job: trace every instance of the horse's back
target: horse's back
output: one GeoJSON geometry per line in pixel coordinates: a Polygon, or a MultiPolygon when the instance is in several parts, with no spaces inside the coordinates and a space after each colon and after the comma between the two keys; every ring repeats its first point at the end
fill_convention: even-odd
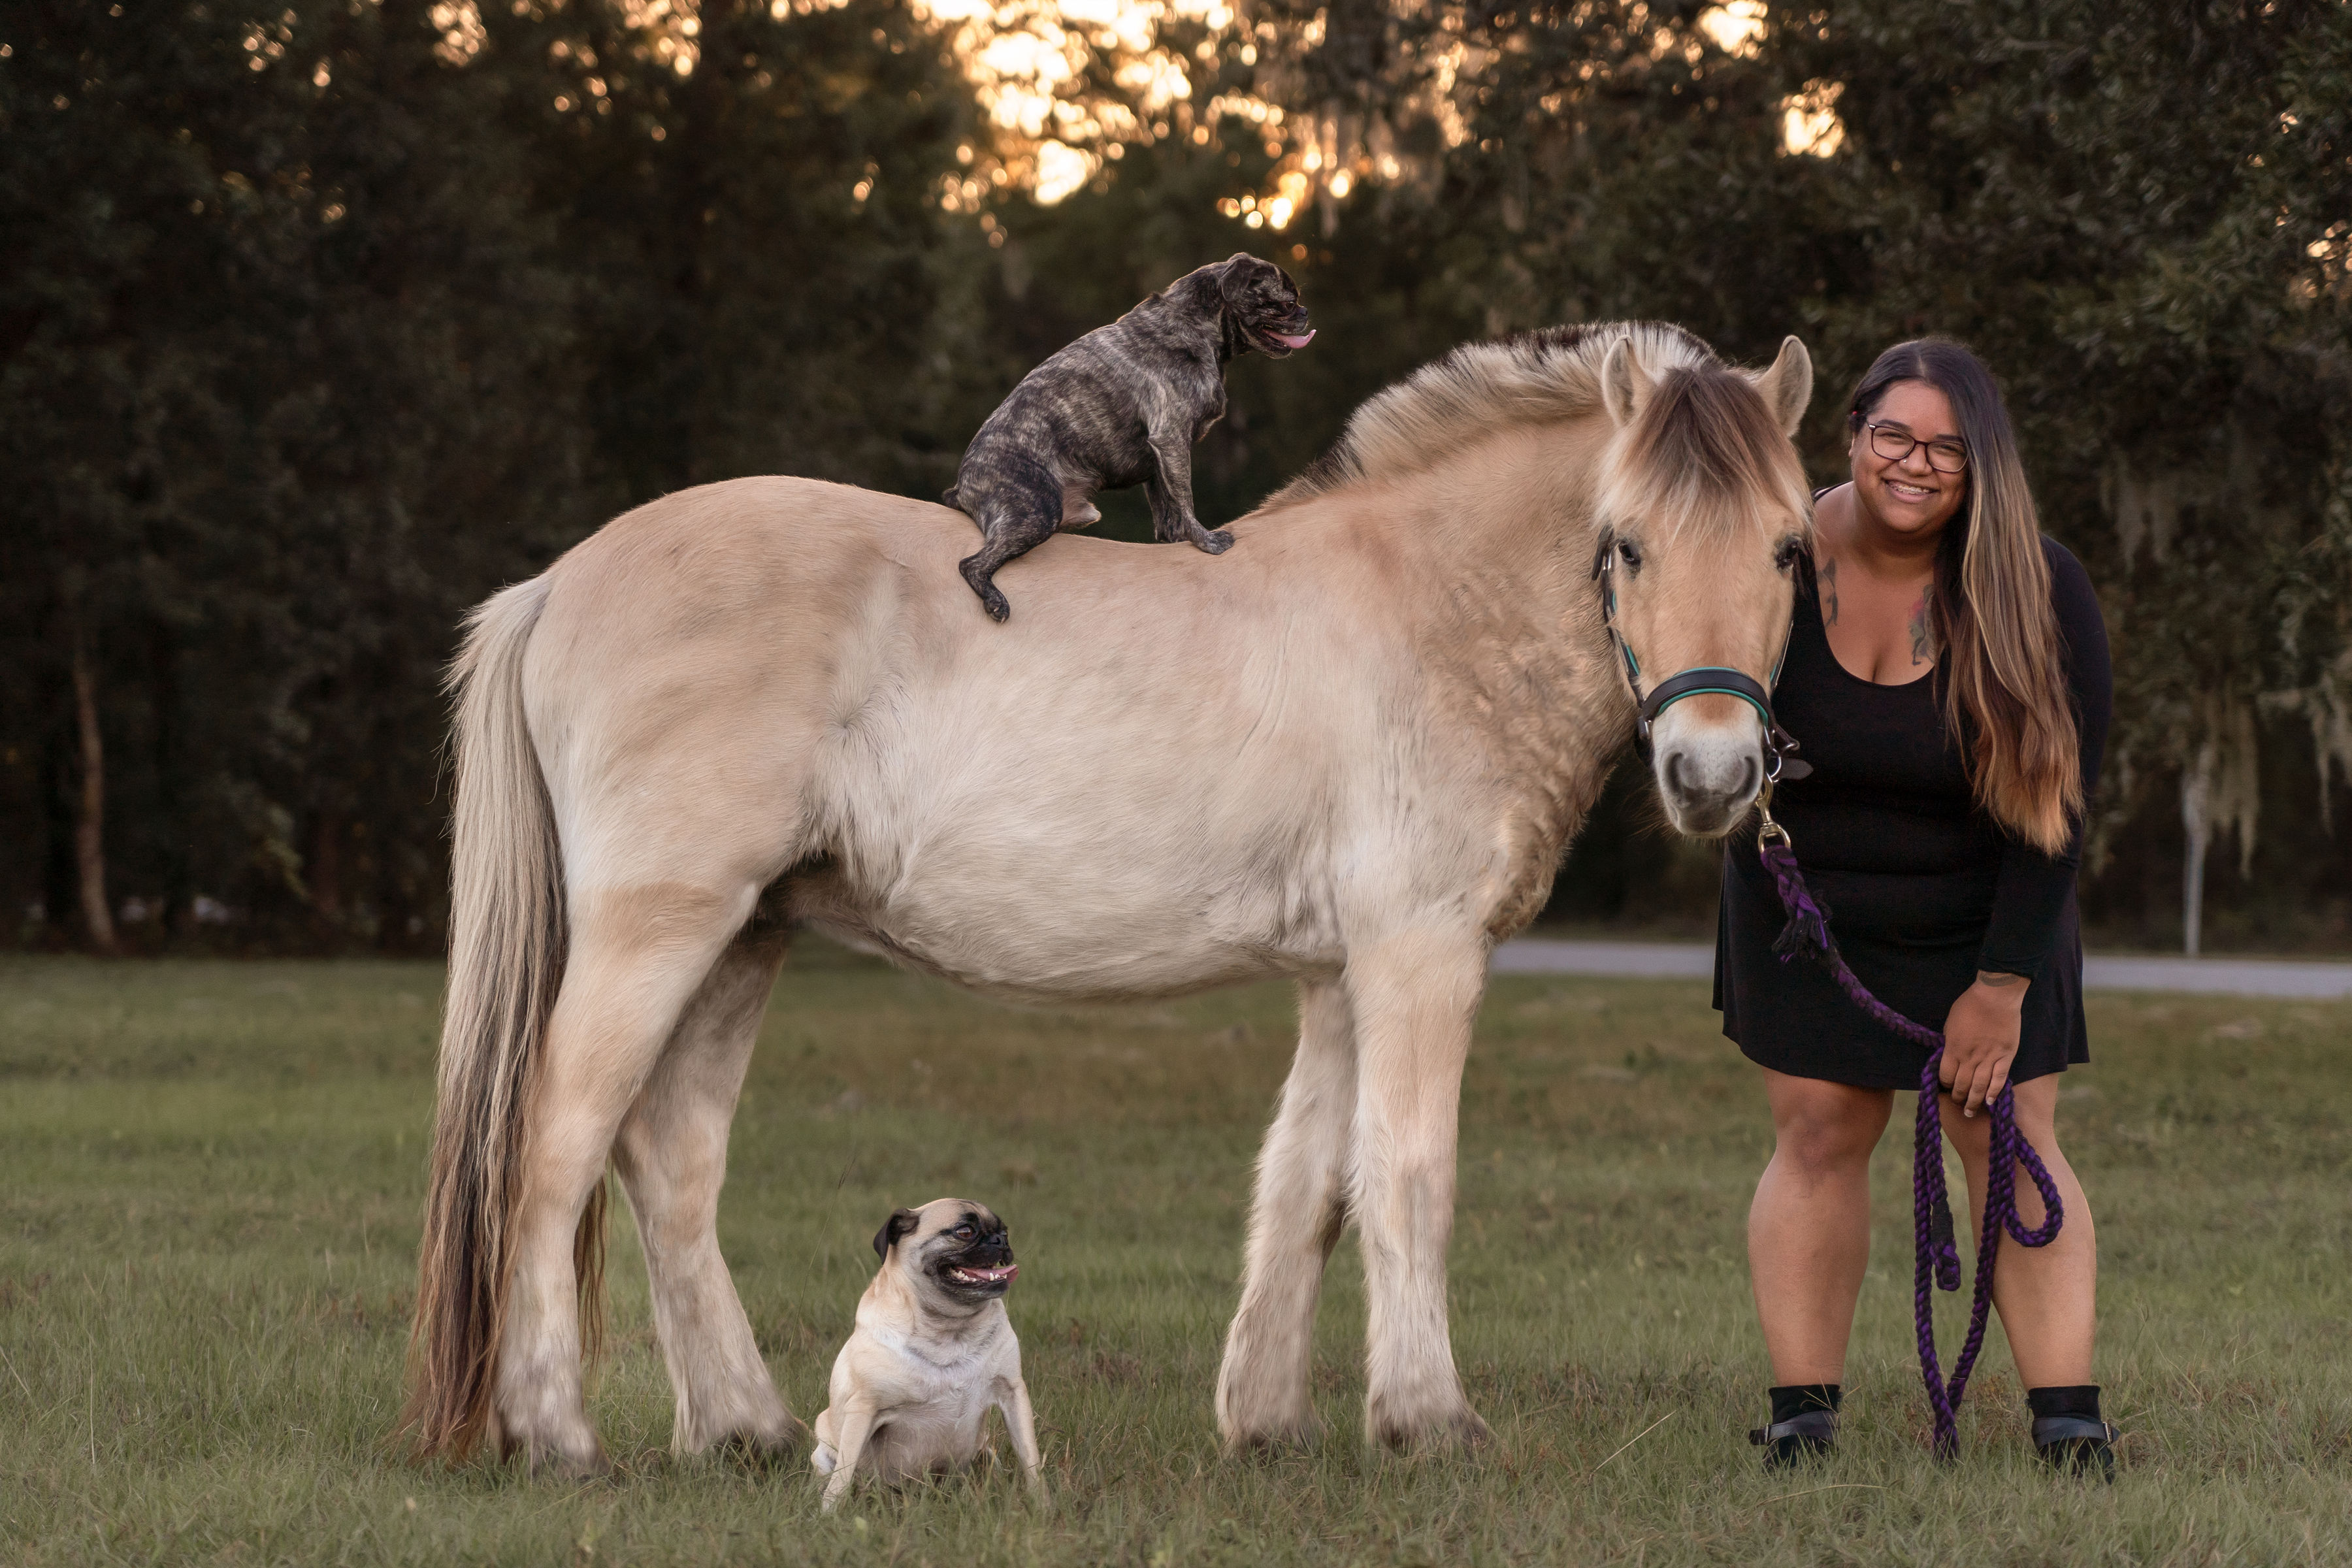
{"type": "Polygon", "coordinates": [[[991,623],[953,568],[976,536],[963,515],[929,503],[807,480],[754,479],[680,492],[621,518],[560,563],[533,648],[532,719],[558,808],[633,880],[662,878],[677,855],[723,845],[729,874],[765,879],[815,858],[808,911],[891,942],[919,961],[982,984],[1079,994],[1184,987],[1250,970],[1269,948],[1318,949],[1318,920],[1293,879],[1333,818],[1332,763],[1351,705],[1334,668],[1366,668],[1366,646],[1339,635],[1277,564],[1184,550],[1060,536],[1007,569],[1013,620],[991,623]]]}

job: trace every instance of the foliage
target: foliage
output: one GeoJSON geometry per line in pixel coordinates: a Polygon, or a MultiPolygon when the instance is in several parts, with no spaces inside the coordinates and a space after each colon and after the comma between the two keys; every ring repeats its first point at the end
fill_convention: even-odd
{"type": "Polygon", "coordinates": [[[2250,858],[2259,814],[2254,712],[2260,705],[2322,711],[2352,630],[2341,489],[2352,467],[2352,291],[2343,269],[2352,234],[2352,15],[2332,0],[2262,6],[2076,4],[1959,8],[1922,1],[1795,13],[1784,19],[1791,70],[1847,84],[1837,102],[1852,150],[1836,172],[1840,212],[1871,257],[1870,289],[1830,312],[1824,323],[1841,358],[1858,361],[1895,334],[1932,327],[1975,342],[2004,373],[2053,525],[2098,572],[2120,658],[2108,821],[2122,821],[2156,784],[2176,784],[2192,817],[2233,821],[2250,858]]]}
{"type": "MultiPolygon", "coordinates": [[[[128,931],[135,945],[188,940],[199,896],[237,945],[437,946],[442,893],[436,675],[463,608],[636,500],[707,479],[783,470],[935,495],[981,417],[1027,366],[1189,268],[1248,247],[1297,274],[1322,332],[1310,353],[1233,367],[1233,408],[1195,462],[1205,512],[1241,512],[1324,447],[1365,394],[1465,338],[1566,320],[1664,316],[1753,361],[1801,332],[1826,387],[1806,440],[1824,482],[1839,472],[1838,394],[1888,341],[1930,330],[1969,340],[2006,379],[2047,525],[2092,565],[2118,647],[2118,723],[2087,910],[2111,940],[2163,941],[2177,930],[2182,847],[2234,828],[2239,853],[2218,865],[2214,922],[2236,941],[2341,944],[2352,929],[2352,9],[2336,0],[2239,4],[1612,0],[1509,4],[1184,0],[1160,9],[615,0],[486,5],[406,0],[168,0],[152,5],[18,5],[0,36],[0,444],[18,478],[0,510],[0,894],[35,943],[74,939],[78,745],[70,673],[79,648],[101,695],[110,898],[169,913],[128,931]],[[1011,27],[1037,46],[1019,70],[992,44],[1011,27]]],[[[1586,914],[1618,907],[1625,880],[1704,889],[1675,850],[1613,847],[1639,827],[1638,791],[1614,791],[1592,830],[1608,868],[1570,864],[1569,900],[1586,914]]],[[[1105,529],[1141,536],[1140,503],[1111,497],[1105,529]]]]}
{"type": "Polygon", "coordinates": [[[719,61],[698,76],[635,60],[623,7],[495,17],[488,32],[450,34],[439,6],[216,4],[18,10],[0,67],[0,213],[15,236],[0,286],[9,336],[0,372],[0,439],[21,482],[8,500],[0,666],[11,686],[2,811],[37,831],[7,835],[0,865],[17,909],[72,910],[66,647],[79,637],[93,650],[105,706],[116,886],[184,927],[205,906],[236,912],[247,939],[437,945],[442,894],[439,671],[465,608],[633,501],[706,479],[778,468],[935,489],[954,464],[947,435],[985,408],[952,394],[985,358],[960,351],[978,308],[951,252],[978,249],[932,199],[963,123],[957,79],[903,7],[867,1],[784,21],[747,10],[704,33],[719,61]]]}

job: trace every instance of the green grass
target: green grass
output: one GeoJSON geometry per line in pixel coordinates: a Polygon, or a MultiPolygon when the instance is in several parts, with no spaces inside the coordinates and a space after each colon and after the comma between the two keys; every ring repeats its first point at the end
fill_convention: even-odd
{"type": "Polygon", "coordinates": [[[2352,1006],[2095,998],[2095,1066],[2063,1090],[2068,1148],[2098,1207],[2104,1258],[2101,1373],[2126,1466],[2114,1489],[2053,1482],[2030,1467],[2021,1395],[1996,1332],[1964,1422],[1964,1462],[1933,1466],[1910,1349],[1906,1107],[1879,1160],[1879,1246],[1862,1306],[1841,1455],[1818,1474],[1764,1478],[1744,1440],[1769,1380],[1746,1291],[1741,1220],[1769,1139],[1759,1088],[1693,984],[1503,979],[1487,1000],[1466,1090],[1453,1295],[1457,1355],[1497,1443],[1475,1458],[1400,1460],[1360,1447],[1362,1288],[1352,1244],[1336,1258],[1320,1326],[1317,1394],[1331,1434],[1315,1451],[1254,1462],[1219,1457],[1209,1395],[1234,1287],[1251,1156],[1287,1059],[1289,995],[1276,986],[1134,1010],[1010,1012],[811,944],[780,984],[737,1127],[721,1236],[756,1331],[794,1410],[813,1416],[889,1208],[948,1193],[983,1198],[1010,1218],[1024,1274],[1012,1297],[1058,1506],[1041,1518],[1000,1471],[858,1503],[823,1520],[806,1473],[668,1456],[669,1404],[625,1218],[614,1237],[614,1337],[592,1405],[620,1470],[610,1483],[565,1487],[487,1466],[421,1469],[388,1454],[411,1283],[439,973],[393,963],[0,963],[0,1562],[269,1563],[2352,1563],[2352,1006]]]}

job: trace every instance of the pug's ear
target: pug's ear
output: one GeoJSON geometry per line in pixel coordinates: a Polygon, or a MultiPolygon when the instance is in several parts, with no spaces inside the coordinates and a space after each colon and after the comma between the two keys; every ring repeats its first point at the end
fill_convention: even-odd
{"type": "Polygon", "coordinates": [[[901,1208],[895,1211],[874,1237],[873,1246],[878,1258],[887,1261],[891,1249],[900,1238],[914,1232],[919,1226],[919,1216],[916,1210],[901,1208]]]}
{"type": "Polygon", "coordinates": [[[1249,305],[1248,291],[1257,268],[1270,265],[1260,261],[1248,252],[1237,252],[1216,268],[1220,296],[1226,309],[1239,310],[1249,305]]]}

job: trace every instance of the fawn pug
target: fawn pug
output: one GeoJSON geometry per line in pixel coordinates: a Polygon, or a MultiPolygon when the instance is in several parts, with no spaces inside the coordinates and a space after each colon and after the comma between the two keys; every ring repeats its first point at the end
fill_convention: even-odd
{"type": "Polygon", "coordinates": [[[1020,1349],[1003,1300],[1017,1271],[1005,1224],[982,1205],[944,1197],[915,1209],[897,1209],[873,1240],[882,1265],[857,1306],[855,1329],[833,1365],[829,1406],[816,1417],[813,1468],[828,1479],[822,1505],[828,1512],[839,1504],[861,1472],[888,1484],[961,1468],[977,1455],[987,1409],[1002,1409],[1030,1491],[1042,1498],[1044,1486],[1031,1401],[1022,1376],[1020,1349]]]}
{"type": "Polygon", "coordinates": [[[943,499],[975,520],[985,538],[982,550],[960,563],[960,570],[993,619],[1004,621],[1010,606],[992,579],[1000,567],[1058,531],[1086,528],[1101,516],[1088,499],[1096,490],[1146,485],[1158,540],[1186,540],[1211,554],[1222,553],[1233,542],[1230,531],[1206,530],[1193,511],[1190,449],[1225,412],[1224,364],[1252,350],[1280,359],[1307,345],[1314,334],[1292,279],[1273,263],[1239,252],[1225,261],[1190,272],[1111,323],[1080,337],[1029,374],[981,427],[961,459],[955,485],[943,499]]]}

